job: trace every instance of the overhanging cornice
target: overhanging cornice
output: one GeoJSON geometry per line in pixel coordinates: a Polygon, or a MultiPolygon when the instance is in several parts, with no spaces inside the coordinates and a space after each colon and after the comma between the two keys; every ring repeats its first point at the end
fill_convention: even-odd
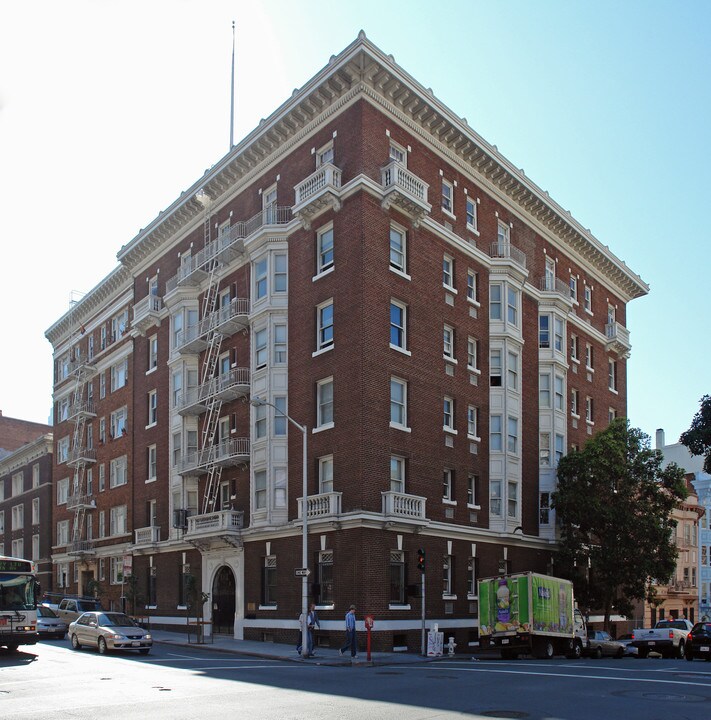
{"type": "Polygon", "coordinates": [[[300,143],[317,127],[360,96],[389,113],[427,142],[432,143],[454,164],[495,193],[499,199],[546,234],[547,238],[592,268],[618,291],[625,301],[644,295],[650,290],[643,280],[539,187],[469,126],[466,120],[458,116],[371,42],[361,32],[355,40],[268,117],[143,230],[119,251],[117,259],[131,271],[168,241],[183,231],[201,215],[203,208],[194,198],[201,188],[212,197],[216,207],[235,189],[265,170],[268,165],[300,143]]]}

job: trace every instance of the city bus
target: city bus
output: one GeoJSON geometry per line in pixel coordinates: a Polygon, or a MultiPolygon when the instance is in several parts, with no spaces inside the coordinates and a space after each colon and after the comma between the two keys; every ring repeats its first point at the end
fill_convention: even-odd
{"type": "Polygon", "coordinates": [[[32,561],[12,557],[0,556],[0,646],[4,646],[11,652],[16,651],[19,646],[35,644],[38,639],[36,628],[37,613],[36,608],[40,592],[32,561]]]}

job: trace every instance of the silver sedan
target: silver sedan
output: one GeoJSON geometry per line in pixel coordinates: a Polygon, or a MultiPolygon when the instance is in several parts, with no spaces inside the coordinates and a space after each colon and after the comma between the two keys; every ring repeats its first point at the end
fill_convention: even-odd
{"type": "Polygon", "coordinates": [[[140,626],[126,614],[117,612],[91,611],[84,613],[69,625],[69,634],[72,647],[77,650],[84,646],[98,648],[99,653],[103,654],[112,650],[136,650],[143,654],[147,654],[152,646],[153,641],[150,632],[140,626]]]}

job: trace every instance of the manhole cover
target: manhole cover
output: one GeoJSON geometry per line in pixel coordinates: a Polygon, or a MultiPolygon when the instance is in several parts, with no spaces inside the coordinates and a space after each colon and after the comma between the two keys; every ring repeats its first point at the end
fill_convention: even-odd
{"type": "Polygon", "coordinates": [[[528,713],[520,711],[506,710],[493,710],[491,711],[482,712],[481,715],[485,717],[496,718],[500,718],[517,719],[529,717],[528,713]]]}

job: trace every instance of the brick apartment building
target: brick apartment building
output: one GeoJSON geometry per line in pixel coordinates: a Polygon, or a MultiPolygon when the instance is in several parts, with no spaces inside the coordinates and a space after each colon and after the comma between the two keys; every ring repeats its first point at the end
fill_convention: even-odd
{"type": "Polygon", "coordinates": [[[52,458],[53,446],[51,426],[4,416],[0,414],[0,554],[28,558],[35,562],[39,580],[44,588],[50,588],[52,583],[51,536],[53,503],[52,482],[52,458]]]}
{"type": "Polygon", "coordinates": [[[375,647],[419,647],[421,607],[417,550],[426,552],[426,616],[465,647],[477,634],[476,578],[509,571],[550,569],[556,522],[550,503],[558,458],[626,411],[627,302],[649,291],[643,281],[520,171],[362,34],[118,252],[118,267],[47,331],[55,355],[55,482],[63,489],[57,509],[56,579],[75,591],[98,579],[107,602],[118,603],[130,567],[142,609],[162,626],[184,624],[192,587],[210,595],[203,610],[213,629],[242,639],[295,640],[302,588],[293,571],[301,566],[302,435],[279,411],[307,428],[309,591],[320,609],[322,643],[341,641],[343,616],[350,603],[375,616],[375,647]]]}

